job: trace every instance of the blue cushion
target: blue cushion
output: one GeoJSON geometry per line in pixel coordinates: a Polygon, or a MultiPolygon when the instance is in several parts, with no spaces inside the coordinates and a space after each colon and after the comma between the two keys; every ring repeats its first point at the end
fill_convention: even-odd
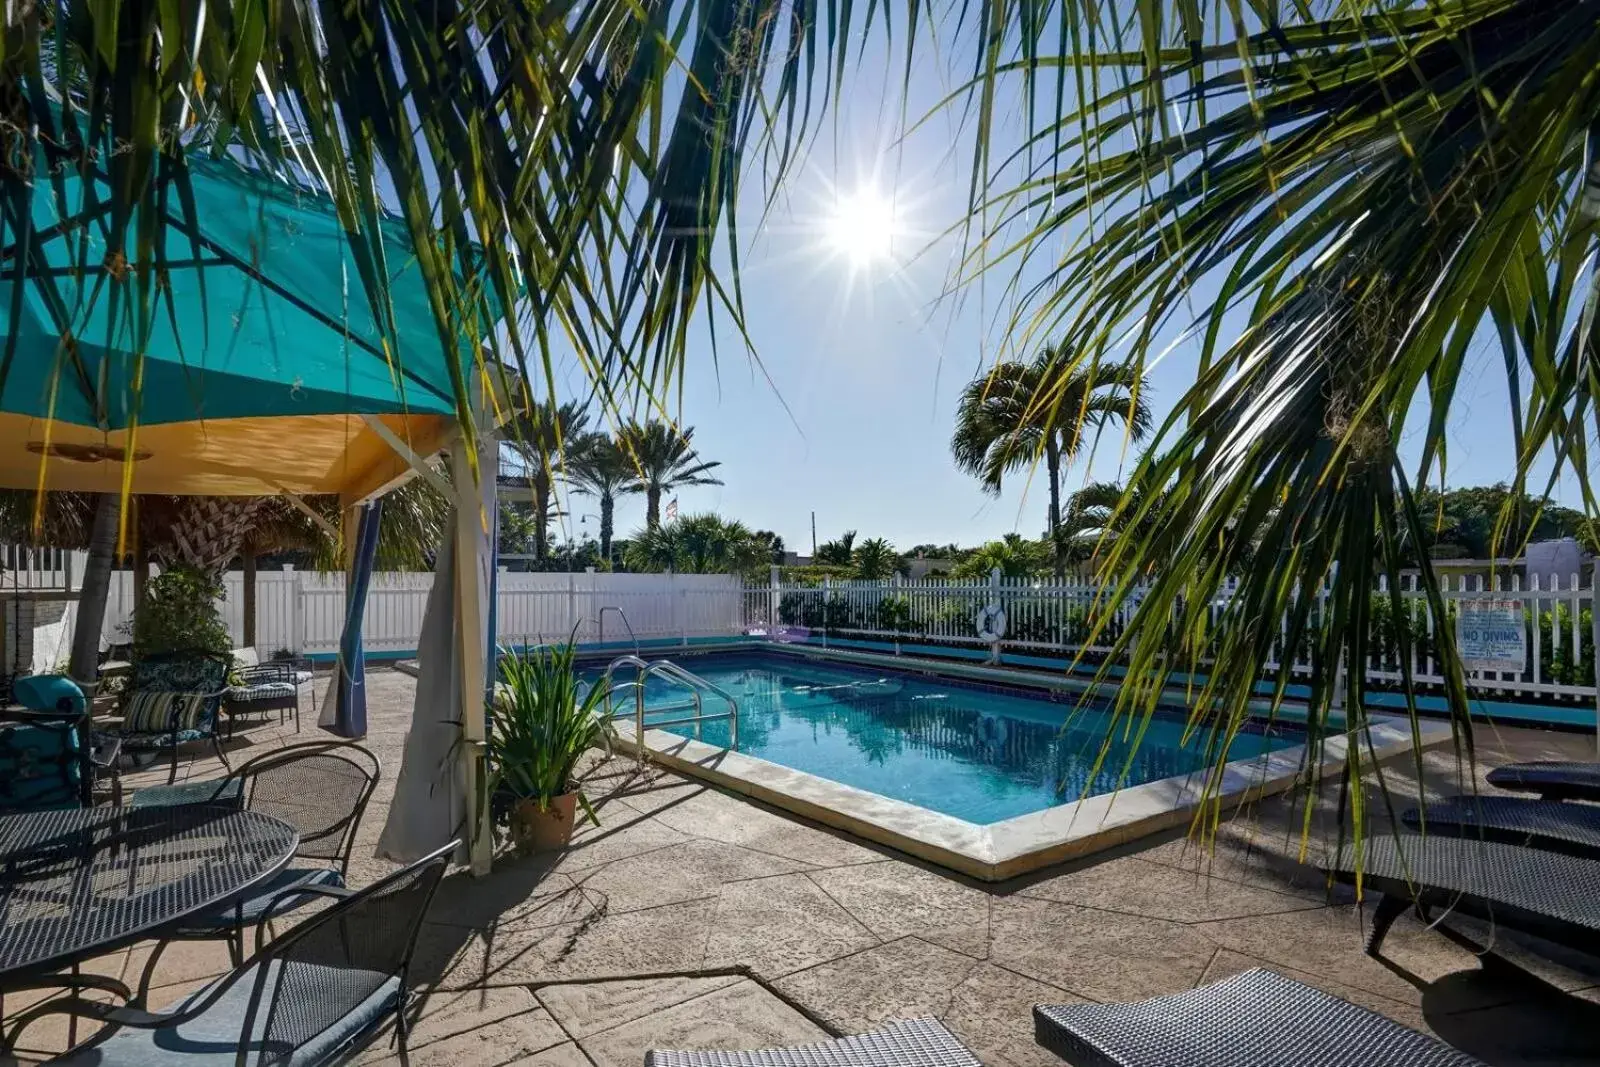
{"type": "Polygon", "coordinates": [[[124,1027],[95,1047],[70,1052],[48,1063],[78,1067],[236,1067],[237,1063],[307,1067],[327,1063],[395,1009],[402,986],[397,977],[307,963],[289,963],[292,973],[284,980],[282,962],[274,960],[263,984],[259,964],[223,977],[180,1002],[171,1011],[198,1003],[224,982],[232,985],[201,1016],[178,1025],[152,1029],[124,1027]],[[283,1004],[282,1016],[304,1015],[304,1004],[338,1004],[347,990],[365,985],[376,989],[340,1019],[286,1056],[287,1049],[263,1040],[268,1018],[277,1014],[265,1003],[254,1012],[249,1043],[240,1048],[251,1000],[259,988],[271,996],[281,989],[292,990],[293,1002],[283,1004]]]}
{"type": "Polygon", "coordinates": [[[36,675],[17,679],[13,685],[13,699],[24,708],[36,711],[52,711],[81,715],[87,708],[87,702],[83,690],[71,679],[64,675],[36,675]]]}
{"type": "Polygon", "coordinates": [[[80,790],[81,772],[77,729],[68,722],[35,725],[7,724],[0,727],[0,812],[10,813],[74,808],[82,805],[80,790]]]}
{"type": "MultiPolygon", "coordinates": [[[[171,747],[173,736],[170,732],[133,732],[119,735],[125,749],[157,749],[171,747]]],[[[211,731],[198,729],[179,730],[176,739],[179,744],[211,737],[211,731]]]]}
{"type": "Polygon", "coordinates": [[[242,806],[242,779],[234,778],[206,780],[163,786],[153,786],[137,789],[128,805],[137,808],[181,805],[186,804],[222,804],[236,808],[242,806]]]}
{"type": "MultiPolygon", "coordinates": [[[[343,887],[343,879],[337,871],[327,868],[291,868],[280,871],[261,884],[240,904],[231,904],[203,914],[185,919],[179,927],[178,936],[216,933],[232,929],[240,924],[240,914],[244,925],[253,926],[266,916],[268,908],[279,894],[299,886],[320,886],[343,887]]],[[[315,898],[310,896],[296,896],[280,901],[272,913],[274,919],[315,898]]]]}

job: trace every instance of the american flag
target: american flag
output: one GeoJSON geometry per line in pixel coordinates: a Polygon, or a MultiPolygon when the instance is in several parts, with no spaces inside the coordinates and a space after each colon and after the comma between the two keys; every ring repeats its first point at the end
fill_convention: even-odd
{"type": "Polygon", "coordinates": [[[665,514],[665,521],[675,521],[678,516],[678,501],[676,497],[666,505],[665,514]]]}

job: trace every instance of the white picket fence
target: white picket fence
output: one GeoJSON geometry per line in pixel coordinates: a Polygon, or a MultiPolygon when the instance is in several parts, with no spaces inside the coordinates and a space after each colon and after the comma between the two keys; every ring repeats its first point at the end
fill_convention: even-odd
{"type": "MultiPolygon", "coordinates": [[[[1000,650],[1069,657],[1081,650],[1104,654],[1124,630],[1140,597],[1139,590],[1096,631],[1093,622],[1102,588],[1086,581],[1061,583],[995,575],[986,580],[937,579],[870,581],[829,581],[815,587],[780,583],[747,587],[747,627],[801,627],[816,641],[836,639],[990,647],[977,633],[976,615],[986,605],[999,604],[1008,619],[1000,650]]],[[[1516,600],[1523,606],[1527,665],[1524,671],[1470,671],[1475,690],[1486,695],[1535,697],[1546,702],[1594,704],[1600,696],[1594,650],[1600,643],[1600,621],[1593,584],[1583,585],[1577,574],[1525,581],[1515,572],[1492,579],[1480,574],[1439,574],[1446,606],[1470,599],[1516,600]]],[[[1455,619],[1435,620],[1414,575],[1401,578],[1401,616],[1413,637],[1410,672],[1420,686],[1440,685],[1444,680],[1435,654],[1440,641],[1455,639],[1455,619]]],[[[1366,669],[1369,680],[1380,685],[1400,683],[1404,674],[1396,643],[1387,636],[1397,624],[1391,615],[1378,629],[1376,647],[1366,669]]],[[[1313,671],[1304,649],[1299,647],[1291,672],[1305,678],[1313,671]]],[[[1211,605],[1212,617],[1220,616],[1238,584],[1227,586],[1211,605]]],[[[1261,666],[1275,671],[1282,651],[1291,645],[1285,622],[1281,647],[1261,666]]],[[[1389,613],[1387,580],[1375,587],[1375,600],[1389,613]]]]}
{"type": "MultiPolygon", "coordinates": [[[[743,580],[730,575],[501,572],[498,576],[497,631],[503,644],[563,641],[576,631],[579,642],[627,642],[631,633],[641,641],[735,635],[743,630],[743,580]]],[[[337,652],[346,606],[344,575],[287,570],[258,572],[256,645],[263,649],[315,654],[337,652]]],[[[372,577],[363,618],[363,643],[368,651],[406,652],[416,649],[433,575],[429,573],[378,573],[372,577]]],[[[111,586],[103,638],[108,644],[127,641],[133,602],[132,574],[118,571],[111,586]]],[[[225,576],[225,598],[220,607],[236,645],[244,642],[242,573],[234,570],[225,576]]]]}

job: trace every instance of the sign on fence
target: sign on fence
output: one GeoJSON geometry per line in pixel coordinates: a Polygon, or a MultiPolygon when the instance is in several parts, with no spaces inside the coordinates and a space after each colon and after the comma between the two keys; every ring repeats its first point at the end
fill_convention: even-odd
{"type": "Polygon", "coordinates": [[[1459,604],[1457,633],[1459,650],[1465,669],[1472,670],[1523,672],[1527,664],[1524,610],[1522,601],[1506,599],[1479,600],[1463,599],[1459,604]]]}

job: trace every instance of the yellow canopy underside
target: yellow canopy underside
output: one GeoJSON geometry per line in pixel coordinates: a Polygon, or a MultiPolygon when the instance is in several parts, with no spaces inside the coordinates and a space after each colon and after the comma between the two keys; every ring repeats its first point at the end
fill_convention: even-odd
{"type": "MultiPolygon", "coordinates": [[[[358,415],[308,415],[207,420],[140,427],[134,435],[131,491],[136,494],[217,495],[337,494],[347,501],[360,501],[404,480],[411,471],[408,463],[358,415]]],[[[111,432],[23,415],[0,413],[0,485],[6,488],[117,492],[122,489],[129,432],[111,432]]],[[[438,415],[385,415],[377,417],[418,456],[429,457],[445,446],[456,424],[454,418],[438,415]]]]}

